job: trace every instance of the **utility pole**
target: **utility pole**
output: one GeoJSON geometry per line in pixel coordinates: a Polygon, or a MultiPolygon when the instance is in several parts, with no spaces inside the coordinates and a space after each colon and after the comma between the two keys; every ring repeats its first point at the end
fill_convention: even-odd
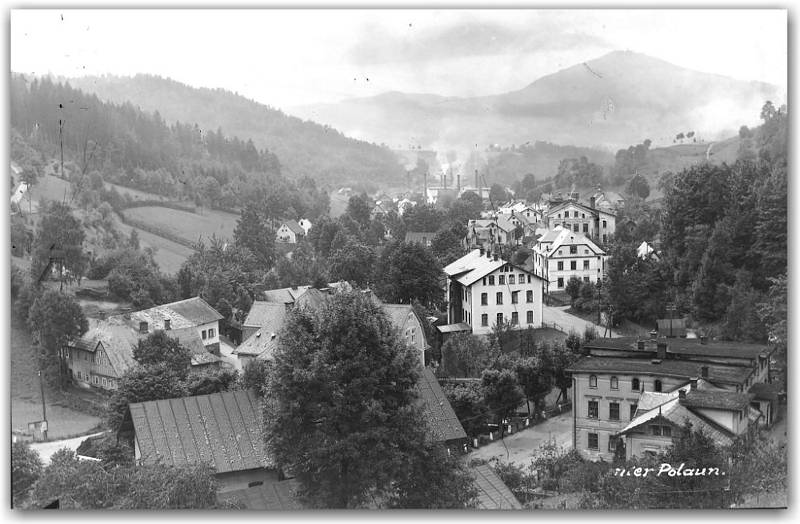
{"type": "Polygon", "coordinates": [[[47,439],[47,422],[46,413],[45,392],[44,383],[41,370],[39,370],[38,373],[40,384],[41,395],[43,419],[43,428],[42,432],[45,440],[47,439]]]}

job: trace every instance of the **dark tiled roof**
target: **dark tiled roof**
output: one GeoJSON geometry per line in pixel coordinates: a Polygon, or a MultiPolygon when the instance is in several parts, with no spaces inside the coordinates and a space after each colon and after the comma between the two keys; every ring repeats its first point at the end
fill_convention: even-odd
{"type": "Polygon", "coordinates": [[[270,290],[263,291],[264,300],[267,302],[274,302],[284,304],[292,304],[304,293],[311,287],[309,286],[299,286],[294,288],[290,287],[270,290]]]}
{"type": "MultiPolygon", "coordinates": [[[[416,317],[416,313],[411,305],[397,304],[381,304],[381,307],[391,322],[399,331],[402,336],[403,332],[410,315],[416,317]]],[[[424,337],[424,332],[422,334],[424,337]]]]}
{"type": "Polygon", "coordinates": [[[200,297],[194,297],[182,301],[176,302],[162,306],[158,306],[150,309],[157,309],[163,307],[167,307],[176,312],[190,322],[197,326],[219,320],[224,317],[214,309],[200,297]]]}
{"type": "Polygon", "coordinates": [[[275,483],[267,483],[257,486],[218,494],[218,501],[236,503],[240,509],[255,510],[284,511],[289,510],[300,510],[304,508],[295,495],[298,485],[296,480],[286,480],[275,483]]]}
{"type": "Polygon", "coordinates": [[[431,242],[437,233],[435,231],[431,232],[422,232],[406,231],[405,242],[408,243],[418,243],[431,242]]]}
{"type": "Polygon", "coordinates": [[[417,387],[423,410],[429,429],[437,442],[446,442],[459,439],[466,439],[467,436],[452,407],[446,397],[432,370],[426,368],[422,371],[417,387]]]}
{"type": "Polygon", "coordinates": [[[295,304],[296,306],[307,307],[311,309],[315,309],[319,307],[329,299],[330,295],[327,294],[315,288],[311,288],[297,298],[295,304]]]}
{"type": "Polygon", "coordinates": [[[685,399],[680,400],[682,404],[690,408],[700,408],[730,410],[741,410],[748,406],[753,396],[746,393],[739,393],[727,391],[707,391],[691,390],[686,395],[685,399]]]}
{"type": "Polygon", "coordinates": [[[286,307],[284,303],[260,301],[254,301],[248,314],[242,326],[264,328],[269,332],[275,332],[279,331],[284,322],[286,314],[286,307]]]}
{"type": "Polygon", "coordinates": [[[485,510],[502,510],[523,509],[523,507],[508,487],[503,482],[495,472],[492,467],[487,464],[484,464],[469,468],[470,472],[475,479],[474,484],[478,492],[478,509],[485,510]]]}
{"type": "Polygon", "coordinates": [[[753,394],[756,400],[777,400],[780,389],[775,384],[761,383],[756,383],[751,386],[749,393],[753,394]]]}
{"type": "Polygon", "coordinates": [[[730,366],[714,364],[706,364],[702,362],[683,360],[663,360],[658,364],[653,364],[650,359],[609,357],[584,356],[569,369],[573,372],[592,373],[592,372],[603,373],[616,372],[622,374],[626,373],[656,376],[669,376],[688,379],[702,376],[702,367],[707,365],[709,374],[708,379],[716,383],[743,384],[752,373],[752,369],[740,366],[730,366]]]}
{"type": "Polygon", "coordinates": [[[293,220],[289,220],[282,223],[282,225],[286,225],[288,229],[289,229],[296,234],[297,234],[301,235],[305,233],[305,231],[299,224],[299,223],[293,220]]]}
{"type": "Polygon", "coordinates": [[[263,440],[263,426],[259,399],[252,390],[238,391],[137,403],[129,406],[143,464],[181,465],[206,463],[212,466],[220,473],[272,467],[272,459],[266,455],[263,440]]]}
{"type": "MultiPolygon", "coordinates": [[[[762,353],[767,352],[768,348],[765,345],[723,341],[708,341],[703,344],[699,338],[658,338],[657,342],[667,344],[667,353],[682,356],[698,356],[744,358],[756,358],[762,353]]],[[[652,339],[641,339],[637,337],[622,337],[618,338],[598,338],[584,345],[588,349],[603,349],[636,350],[638,341],[644,341],[647,349],[648,344],[652,343],[652,339]]],[[[648,351],[656,351],[654,347],[648,351]]]]}
{"type": "Polygon", "coordinates": [[[272,353],[277,346],[278,339],[277,332],[266,330],[262,328],[258,330],[253,334],[234,350],[234,353],[238,355],[255,356],[259,356],[269,351],[269,358],[271,358],[272,353]],[[273,338],[273,332],[275,335],[273,338]]]}

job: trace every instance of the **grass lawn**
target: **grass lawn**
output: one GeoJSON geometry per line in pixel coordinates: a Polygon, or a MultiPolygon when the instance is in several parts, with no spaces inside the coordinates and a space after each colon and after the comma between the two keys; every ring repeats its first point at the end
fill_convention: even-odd
{"type": "Polygon", "coordinates": [[[195,252],[191,249],[182,245],[146,231],[126,225],[117,219],[115,224],[117,228],[127,236],[129,236],[132,229],[136,229],[140,242],[142,248],[150,247],[156,250],[155,260],[164,274],[176,274],[184,261],[195,252]]]}
{"type": "Polygon", "coordinates": [[[238,216],[233,214],[219,211],[204,210],[201,215],[163,207],[149,206],[128,209],[124,211],[125,217],[138,221],[190,242],[196,242],[201,238],[207,242],[213,234],[220,238],[232,239],[238,216]]]}

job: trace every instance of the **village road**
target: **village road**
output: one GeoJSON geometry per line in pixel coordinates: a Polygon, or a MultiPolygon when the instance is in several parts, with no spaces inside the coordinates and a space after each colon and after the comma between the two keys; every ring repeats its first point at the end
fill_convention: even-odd
{"type": "Polygon", "coordinates": [[[616,338],[621,336],[615,331],[609,330],[610,334],[606,334],[606,328],[585,320],[579,317],[566,312],[569,306],[556,307],[552,306],[543,306],[543,322],[549,326],[554,323],[558,325],[560,329],[567,332],[574,331],[582,337],[587,327],[594,327],[599,337],[609,337],[616,338]]]}

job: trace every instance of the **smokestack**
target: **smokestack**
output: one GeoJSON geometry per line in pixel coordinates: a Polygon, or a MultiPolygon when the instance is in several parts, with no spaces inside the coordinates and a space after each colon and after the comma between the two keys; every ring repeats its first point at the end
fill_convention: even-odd
{"type": "Polygon", "coordinates": [[[460,174],[458,174],[457,177],[457,191],[460,192],[460,174]]]}
{"type": "Polygon", "coordinates": [[[475,187],[478,191],[480,197],[479,185],[479,182],[478,169],[475,169],[475,187]]]}
{"type": "Polygon", "coordinates": [[[423,175],[424,180],[423,193],[423,200],[424,204],[427,204],[427,178],[428,172],[426,171],[423,175]]]}
{"type": "Polygon", "coordinates": [[[700,338],[700,343],[704,345],[707,343],[707,337],[705,335],[701,335],[700,338]]]}

